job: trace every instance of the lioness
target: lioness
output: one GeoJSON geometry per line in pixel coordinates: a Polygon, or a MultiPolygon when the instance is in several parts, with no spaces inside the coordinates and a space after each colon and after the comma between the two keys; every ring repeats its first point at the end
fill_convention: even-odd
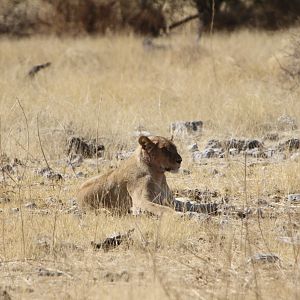
{"type": "Polygon", "coordinates": [[[150,137],[142,136],[138,139],[139,145],[134,154],[127,160],[121,163],[120,167],[103,175],[97,176],[86,181],[80,188],[78,194],[79,203],[83,208],[88,207],[96,209],[103,207],[115,211],[125,213],[131,210],[135,214],[141,212],[149,212],[158,215],[165,213],[175,213],[172,194],[167,184],[165,173],[166,171],[177,172],[181,166],[182,158],[178,153],[176,147],[172,141],[160,136],[154,136],[150,137]]]}

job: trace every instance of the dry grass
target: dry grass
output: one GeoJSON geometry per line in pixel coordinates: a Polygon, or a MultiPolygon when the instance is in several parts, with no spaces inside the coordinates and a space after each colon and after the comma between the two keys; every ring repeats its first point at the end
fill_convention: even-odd
{"type": "MultiPolygon", "coordinates": [[[[168,49],[144,50],[141,39],[131,36],[118,36],[74,39],[38,38],[20,40],[0,39],[0,88],[1,152],[12,158],[17,157],[28,164],[1,182],[0,194],[9,198],[11,202],[0,204],[3,210],[0,214],[0,287],[14,298],[31,299],[88,299],[92,298],[111,299],[188,299],[192,298],[201,299],[299,299],[299,245],[283,244],[278,237],[299,235],[299,207],[291,208],[284,198],[289,192],[300,192],[300,165],[290,159],[262,162],[258,159],[249,159],[246,170],[242,157],[208,160],[206,165],[195,165],[190,161],[186,146],[190,141],[176,141],[184,158],[183,168],[191,170],[191,175],[173,174],[168,177],[172,189],[193,188],[216,190],[233,205],[257,207],[257,199],[273,202],[271,196],[277,195],[280,201],[264,212],[264,219],[255,214],[248,219],[241,220],[232,216],[214,216],[199,222],[164,217],[161,221],[145,217],[138,218],[88,214],[81,219],[76,215],[68,212],[68,200],[72,198],[83,179],[74,178],[72,170],[63,163],[65,139],[70,129],[79,134],[95,137],[98,128],[99,139],[107,146],[106,158],[113,158],[116,149],[135,147],[136,141],[130,134],[136,126],[143,126],[152,133],[168,136],[170,121],[202,119],[206,127],[198,143],[202,148],[208,139],[216,137],[261,137],[270,130],[276,130],[276,119],[285,113],[299,120],[300,111],[299,92],[284,89],[278,78],[280,70],[274,58],[289,42],[289,31],[272,34],[242,31],[231,35],[214,35],[211,49],[209,37],[204,37],[200,45],[196,45],[193,36],[188,33],[156,42],[171,45],[168,49]],[[133,242],[108,252],[94,251],[90,245],[90,241],[99,241],[114,231],[125,231],[134,227],[133,242]],[[43,149],[50,165],[65,175],[65,180],[58,183],[49,181],[35,174],[36,167],[45,166],[37,136],[37,115],[43,149]],[[276,253],[281,261],[274,263],[252,263],[248,260],[254,253],[276,253]],[[49,61],[53,66],[42,71],[32,80],[25,76],[32,66],[49,61]],[[63,271],[61,276],[39,276],[40,267],[63,271]],[[39,208],[31,211],[22,206],[28,202],[35,202],[39,208]],[[23,106],[29,127],[29,148],[28,152],[26,123],[20,104],[23,106]],[[49,247],[38,245],[37,240],[46,239],[49,247]],[[211,174],[216,168],[222,176],[211,174]],[[17,207],[22,210],[16,213],[10,210],[17,207]]],[[[90,175],[97,173],[94,161],[87,161],[78,170],[90,175]]],[[[114,158],[98,162],[101,172],[117,164],[114,158]]],[[[299,131],[279,132],[280,138],[299,135],[299,131]]]]}

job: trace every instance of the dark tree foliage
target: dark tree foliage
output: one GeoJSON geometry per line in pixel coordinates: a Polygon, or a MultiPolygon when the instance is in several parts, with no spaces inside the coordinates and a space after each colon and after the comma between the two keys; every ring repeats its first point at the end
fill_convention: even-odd
{"type": "Polygon", "coordinates": [[[250,27],[274,30],[294,25],[296,24],[300,15],[300,0],[34,0],[0,0],[0,34],[7,34],[15,36],[29,36],[33,34],[55,34],[59,35],[68,34],[72,35],[89,34],[104,34],[108,32],[133,31],[139,34],[155,36],[181,26],[189,21],[199,18],[202,30],[209,30],[212,23],[212,18],[214,14],[213,30],[231,30],[241,27],[250,27]],[[169,7],[165,11],[164,7],[169,7]]]}
{"type": "Polygon", "coordinates": [[[230,30],[239,27],[251,27],[262,28],[272,30],[278,29],[296,24],[300,15],[300,0],[290,0],[286,1],[282,0],[254,0],[250,1],[240,0],[194,0],[195,5],[199,13],[200,19],[205,29],[208,29],[211,23],[213,11],[215,16],[214,21],[214,29],[225,29],[230,30]]]}

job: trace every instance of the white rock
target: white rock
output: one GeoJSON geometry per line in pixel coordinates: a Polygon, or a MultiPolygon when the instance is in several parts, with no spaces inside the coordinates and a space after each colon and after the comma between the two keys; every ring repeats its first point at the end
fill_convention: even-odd
{"type": "Polygon", "coordinates": [[[300,203],[300,194],[289,194],[288,197],[288,201],[295,202],[296,202],[300,203]]]}
{"type": "Polygon", "coordinates": [[[272,263],[276,262],[280,260],[278,256],[274,254],[270,253],[258,253],[256,254],[250,258],[248,262],[250,261],[257,262],[272,263]]]}
{"type": "Polygon", "coordinates": [[[185,137],[191,135],[200,134],[202,131],[203,126],[203,122],[201,121],[178,121],[171,123],[170,130],[172,135],[177,136],[185,137]]]}
{"type": "Polygon", "coordinates": [[[197,143],[193,143],[195,144],[192,144],[187,147],[188,151],[192,152],[199,151],[197,143]]]}
{"type": "Polygon", "coordinates": [[[293,161],[297,161],[296,162],[300,161],[300,153],[298,152],[296,153],[295,153],[289,158],[293,161]]]}
{"type": "Polygon", "coordinates": [[[278,127],[281,130],[293,130],[297,129],[297,124],[296,119],[288,115],[282,115],[277,119],[278,127]]]}
{"type": "Polygon", "coordinates": [[[30,202],[28,203],[27,203],[23,206],[28,209],[33,209],[37,208],[37,206],[34,202],[30,202]]]}

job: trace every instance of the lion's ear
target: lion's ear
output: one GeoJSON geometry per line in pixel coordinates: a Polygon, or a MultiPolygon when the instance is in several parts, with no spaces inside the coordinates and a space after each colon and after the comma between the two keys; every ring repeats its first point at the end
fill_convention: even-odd
{"type": "Polygon", "coordinates": [[[140,136],[138,141],[140,145],[141,145],[144,150],[149,151],[156,145],[147,137],[145,136],[140,136]]]}

